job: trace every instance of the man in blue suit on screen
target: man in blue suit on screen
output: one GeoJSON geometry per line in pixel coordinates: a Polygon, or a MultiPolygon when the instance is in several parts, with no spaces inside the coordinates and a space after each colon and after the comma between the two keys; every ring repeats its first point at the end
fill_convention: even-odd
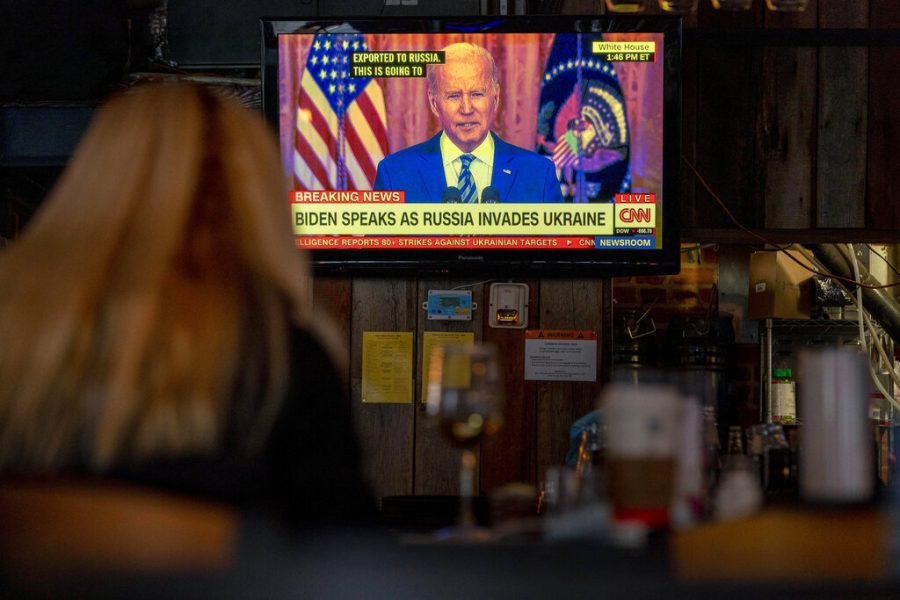
{"type": "Polygon", "coordinates": [[[381,190],[405,190],[407,203],[434,203],[449,202],[468,203],[487,202],[534,203],[564,201],[553,162],[546,156],[508,144],[490,130],[499,104],[499,73],[493,58],[484,48],[468,43],[457,43],[445,47],[445,64],[428,66],[427,91],[430,108],[442,125],[442,131],[427,141],[388,155],[379,163],[374,188],[381,190]]]}

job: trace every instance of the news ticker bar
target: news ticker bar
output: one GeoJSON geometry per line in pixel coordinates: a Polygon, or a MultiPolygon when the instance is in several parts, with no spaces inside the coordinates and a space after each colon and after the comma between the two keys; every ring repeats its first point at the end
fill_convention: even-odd
{"type": "Polygon", "coordinates": [[[654,236],[639,236],[600,238],[577,236],[552,237],[534,236],[466,236],[462,237],[440,236],[425,237],[403,236],[297,236],[296,247],[310,250],[321,249],[364,249],[368,250],[411,249],[457,250],[464,249],[532,250],[536,249],[569,250],[613,249],[655,249],[657,245],[654,236]]]}
{"type": "Polygon", "coordinates": [[[324,203],[292,203],[292,221],[295,235],[315,235],[418,236],[422,235],[527,236],[538,234],[561,236],[609,236],[624,233],[652,234],[656,227],[656,204],[605,204],[407,204],[385,203],[334,204],[324,203]]]}

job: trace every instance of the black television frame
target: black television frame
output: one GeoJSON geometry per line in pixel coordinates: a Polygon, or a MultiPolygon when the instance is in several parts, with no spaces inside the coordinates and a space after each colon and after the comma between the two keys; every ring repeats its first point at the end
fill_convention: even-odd
{"type": "Polygon", "coordinates": [[[643,250],[422,250],[341,250],[335,249],[309,250],[315,273],[327,275],[402,276],[465,276],[469,275],[539,277],[603,277],[677,273],[680,269],[680,208],[682,23],[680,17],[666,16],[532,16],[402,18],[367,17],[342,19],[318,18],[264,17],[260,18],[262,38],[262,95],[264,117],[278,130],[278,35],[304,33],[444,33],[448,32],[497,33],[531,32],[536,33],[566,33],[651,32],[664,34],[664,72],[662,212],[662,248],[643,250]]]}

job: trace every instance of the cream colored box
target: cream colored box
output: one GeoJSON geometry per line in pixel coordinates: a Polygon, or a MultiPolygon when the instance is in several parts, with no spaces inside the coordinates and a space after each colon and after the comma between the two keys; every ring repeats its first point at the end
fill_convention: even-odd
{"type": "Polygon", "coordinates": [[[813,273],[788,257],[787,253],[812,269],[812,264],[799,250],[786,251],[761,251],[753,253],[750,258],[748,304],[748,318],[753,319],[775,318],[794,319],[809,319],[812,305],[813,273]]]}

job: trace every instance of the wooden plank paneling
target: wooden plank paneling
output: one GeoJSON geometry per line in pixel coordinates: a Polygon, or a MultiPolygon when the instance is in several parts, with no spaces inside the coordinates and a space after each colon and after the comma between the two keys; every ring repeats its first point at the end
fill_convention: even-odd
{"type": "MultiPolygon", "coordinates": [[[[756,48],[701,48],[698,59],[697,142],[696,168],[737,219],[746,226],[755,226],[761,221],[762,213],[755,185],[756,157],[754,143],[754,134],[759,106],[760,50],[756,48]]],[[[694,227],[734,227],[731,222],[706,190],[697,187],[694,227]]]]}
{"type": "MultiPolygon", "coordinates": [[[[535,402],[533,386],[526,385],[524,378],[524,330],[493,328],[489,327],[488,302],[489,287],[485,285],[485,307],[481,314],[483,321],[483,338],[497,346],[503,363],[506,404],[504,426],[496,435],[483,441],[481,451],[481,469],[480,473],[482,490],[487,493],[507,483],[519,481],[536,483],[535,462],[535,402]]],[[[538,321],[538,294],[541,283],[537,280],[518,280],[529,286],[529,328],[538,321]]]]}
{"type": "MultiPolygon", "coordinates": [[[[819,0],[809,0],[807,6],[804,10],[799,12],[789,11],[772,11],[768,10],[764,11],[764,18],[765,26],[771,28],[816,28],[818,24],[818,8],[819,0]]],[[[761,0],[761,4],[765,4],[765,0],[761,0]]]]}
{"type": "MultiPolygon", "coordinates": [[[[697,165],[697,139],[698,57],[699,49],[685,49],[682,56],[682,67],[683,71],[682,86],[681,156],[692,165],[697,165]]],[[[682,223],[695,223],[697,207],[696,196],[697,183],[694,174],[684,164],[679,163],[678,167],[681,171],[681,178],[679,190],[680,214],[682,223]]]]}
{"type": "MultiPolygon", "coordinates": [[[[817,142],[816,227],[863,227],[865,223],[866,156],[868,93],[868,48],[822,47],[819,51],[818,137],[817,142]]],[[[868,0],[847,3],[843,0],[819,0],[819,26],[837,28],[866,27],[868,23],[868,0]]]]}
{"type": "Polygon", "coordinates": [[[816,76],[817,54],[814,48],[780,48],[764,50],[763,68],[764,92],[761,129],[763,134],[761,142],[761,156],[766,227],[803,228],[811,226],[814,194],[814,161],[816,122],[816,76]]]}
{"type": "Polygon", "coordinates": [[[352,397],[352,413],[364,455],[364,472],[369,480],[376,498],[392,495],[408,495],[413,491],[413,456],[415,404],[363,404],[360,399],[363,331],[414,331],[416,323],[415,301],[417,297],[415,281],[411,279],[354,279],[352,292],[351,363],[352,397]]]}
{"type": "MultiPolygon", "coordinates": [[[[593,409],[601,386],[601,381],[588,383],[540,382],[535,383],[537,396],[536,401],[537,430],[536,434],[537,454],[537,476],[542,479],[548,467],[563,463],[568,445],[568,433],[573,421],[593,409]]],[[[540,297],[540,329],[580,329],[597,331],[599,337],[603,335],[603,281],[596,279],[574,280],[545,280],[541,282],[540,297]]],[[[601,371],[602,359],[598,345],[598,375],[601,371]]]]}
{"type": "MultiPolygon", "coordinates": [[[[868,0],[869,12],[869,22],[874,26],[882,28],[900,28],[900,3],[896,0],[868,0]]],[[[864,4],[860,2],[860,10],[864,8],[864,4]]]]}
{"type": "Polygon", "coordinates": [[[415,434],[414,493],[418,495],[434,494],[455,495],[459,493],[459,474],[461,455],[459,450],[450,446],[449,442],[442,437],[434,422],[426,414],[424,405],[421,401],[423,336],[425,331],[472,331],[476,340],[481,339],[481,321],[478,316],[484,308],[483,297],[483,285],[475,285],[470,288],[473,292],[473,301],[478,307],[474,314],[472,321],[428,321],[426,312],[421,309],[422,302],[426,302],[428,290],[449,290],[472,282],[469,280],[455,280],[427,279],[419,282],[417,293],[417,340],[415,378],[417,403],[416,407],[415,434]]]}
{"type": "Polygon", "coordinates": [[[744,231],[732,227],[717,229],[682,229],[682,241],[696,243],[743,244],[759,245],[763,243],[786,244],[792,243],[809,244],[849,243],[900,243],[900,228],[888,229],[880,229],[869,227],[859,229],[835,228],[803,229],[773,229],[744,231]]]}
{"type": "MultiPolygon", "coordinates": [[[[351,301],[352,279],[348,277],[321,277],[313,279],[313,302],[316,309],[316,314],[322,314],[330,318],[337,330],[345,352],[349,353],[352,344],[351,335],[351,301]]],[[[349,360],[343,367],[342,379],[346,390],[351,390],[351,366],[349,360]]],[[[351,397],[348,402],[353,402],[351,397]]]]}
{"type": "MultiPolygon", "coordinates": [[[[755,109],[753,97],[739,94],[741,89],[748,89],[756,80],[754,66],[746,61],[756,59],[757,53],[747,49],[729,50],[730,58],[717,56],[723,50],[717,48],[701,47],[684,49],[683,82],[682,155],[712,185],[714,189],[730,206],[743,207],[750,206],[753,192],[751,169],[740,168],[745,177],[741,183],[727,176],[719,178],[723,158],[732,163],[728,168],[731,173],[739,160],[752,160],[754,147],[747,135],[753,133],[755,109]],[[727,127],[723,130],[721,121],[713,110],[726,110],[727,127]],[[733,98],[721,94],[729,94],[736,85],[739,93],[733,98]],[[740,149],[736,145],[736,139],[744,141],[740,149]],[[737,65],[728,65],[730,59],[738,61],[737,65]],[[743,122],[731,121],[732,116],[743,122]],[[728,187],[733,180],[737,185],[728,187]]],[[[698,183],[694,171],[682,164],[682,225],[704,223],[698,226],[711,227],[715,224],[731,226],[731,222],[718,205],[698,183]]],[[[741,31],[761,26],[764,7],[761,0],[748,11],[715,11],[709,2],[699,2],[697,14],[697,26],[702,30],[741,31]]],[[[740,218],[754,220],[753,210],[744,210],[740,218]]]]}
{"type": "MultiPolygon", "coordinates": [[[[603,0],[560,0],[560,14],[567,15],[581,15],[600,14],[603,8],[603,0]]],[[[513,0],[509,0],[510,12],[514,4],[513,0]]]]}
{"type": "MultiPolygon", "coordinates": [[[[869,26],[869,0],[855,0],[851,3],[844,0],[818,0],[818,24],[820,28],[865,28],[869,26]]],[[[896,0],[892,0],[895,7],[900,8],[896,0]]],[[[884,26],[880,22],[877,27],[884,26]]]]}
{"type": "Polygon", "coordinates": [[[698,28],[705,30],[716,30],[720,31],[745,30],[762,26],[765,10],[765,0],[755,0],[750,9],[745,11],[717,10],[713,7],[711,2],[701,0],[698,6],[698,28]]]}
{"type": "MultiPolygon", "coordinates": [[[[763,51],[763,73],[764,91],[759,132],[761,154],[758,161],[764,163],[762,172],[766,227],[801,228],[810,227],[814,220],[813,206],[815,177],[817,66],[817,53],[815,48],[768,48],[763,51]]],[[[766,27],[816,27],[816,7],[813,1],[803,13],[786,13],[766,12],[766,27]]]]}
{"type": "MultiPolygon", "coordinates": [[[[900,137],[900,89],[897,84],[900,71],[900,48],[872,48],[869,52],[869,92],[867,172],[867,192],[866,223],[867,227],[900,228],[900,176],[900,153],[897,148],[900,137]]],[[[895,0],[870,0],[870,22],[880,27],[900,28],[900,3],[895,0]]]]}
{"type": "Polygon", "coordinates": [[[352,279],[348,277],[316,277],[313,282],[313,295],[315,307],[330,316],[340,332],[340,336],[348,349],[350,347],[351,321],[351,301],[352,279]]]}

